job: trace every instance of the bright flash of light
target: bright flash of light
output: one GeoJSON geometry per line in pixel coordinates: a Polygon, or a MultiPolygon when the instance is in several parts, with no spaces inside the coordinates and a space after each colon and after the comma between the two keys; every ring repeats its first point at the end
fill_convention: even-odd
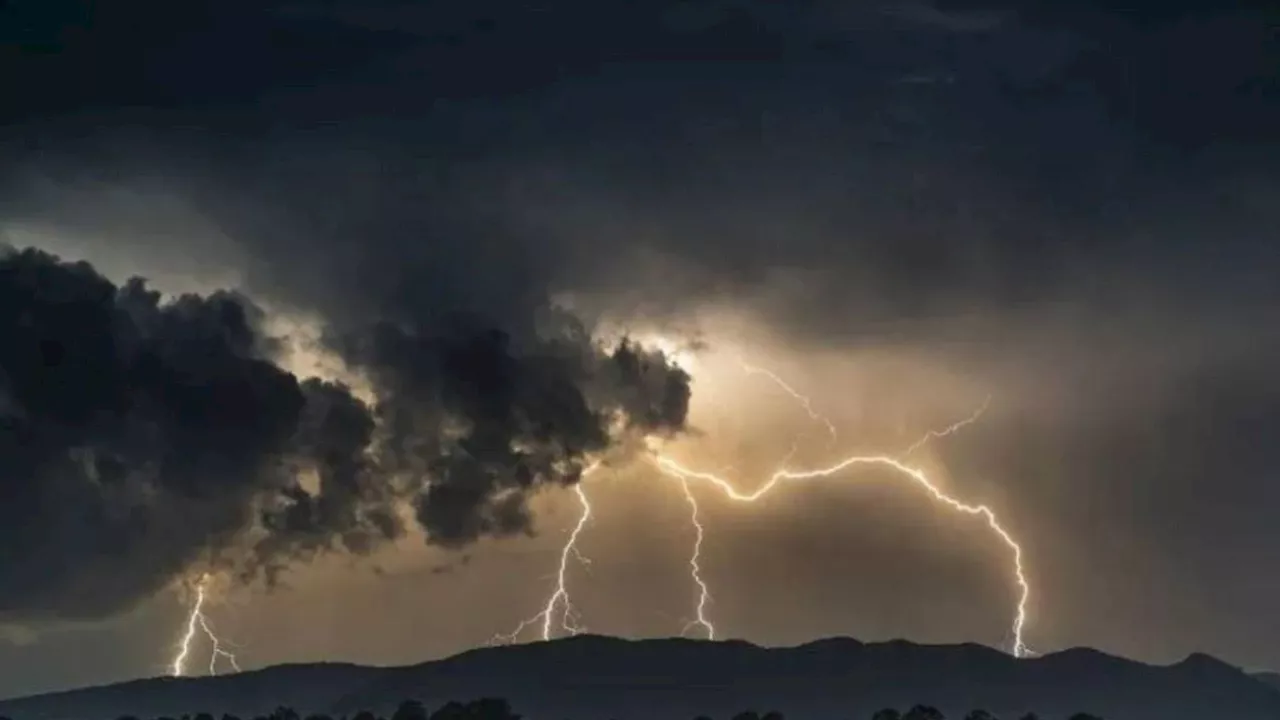
{"type": "Polygon", "coordinates": [[[209,663],[209,675],[217,675],[217,661],[222,658],[237,672],[241,671],[234,654],[222,649],[222,643],[214,631],[203,610],[205,603],[209,578],[205,574],[195,586],[196,598],[187,619],[185,632],[180,641],[175,655],[170,664],[170,676],[177,677],[185,675],[187,662],[191,652],[191,646],[198,631],[203,632],[211,643],[211,651],[209,663]]]}
{"type": "Polygon", "coordinates": [[[811,420],[818,422],[824,425],[833,443],[838,440],[838,434],[835,426],[829,419],[815,411],[810,398],[800,393],[778,375],[770,370],[751,365],[739,357],[739,363],[743,371],[749,375],[760,375],[769,379],[781,389],[799,403],[811,420]]]}
{"type": "Polygon", "coordinates": [[[941,430],[931,430],[902,452],[901,457],[908,457],[923,446],[933,440],[947,437],[980,419],[989,407],[992,397],[988,395],[980,406],[969,416],[941,430]]]}
{"type": "MultiPolygon", "coordinates": [[[[695,626],[703,628],[708,639],[716,638],[716,628],[709,618],[707,608],[712,599],[709,586],[702,576],[701,551],[706,529],[700,519],[698,502],[688,481],[701,480],[713,484],[735,502],[753,503],[762,498],[782,482],[833,477],[856,465],[870,465],[890,468],[924,488],[934,500],[958,512],[983,518],[986,524],[1012,552],[1014,578],[1019,591],[1016,613],[1012,623],[1012,654],[1018,658],[1032,654],[1023,639],[1031,590],[1024,571],[1022,549],[988,506],[967,504],[949,495],[931,481],[925,473],[889,456],[877,455],[848,457],[828,467],[803,472],[785,468],[798,448],[794,442],[792,448],[766,483],[753,492],[743,493],[719,475],[689,469],[669,457],[657,453],[655,463],[660,471],[679,480],[690,509],[695,538],[689,560],[690,576],[698,591],[696,617],[685,626],[684,632],[695,626]]],[[[555,587],[540,612],[522,622],[510,633],[495,635],[491,643],[514,643],[527,628],[542,625],[542,640],[552,639],[557,616],[561,630],[569,634],[584,632],[568,593],[567,576],[570,555],[587,564],[577,547],[578,538],[593,513],[588,498],[580,482],[575,488],[581,510],[578,520],[561,551],[555,587]]],[[[748,375],[760,375],[770,380],[802,406],[810,419],[823,425],[833,442],[839,438],[835,425],[813,408],[812,401],[772,371],[749,364],[739,358],[741,369],[748,375]]],[[[932,440],[946,437],[977,421],[986,411],[991,399],[989,395],[973,414],[942,430],[931,430],[905,450],[900,457],[907,457],[932,440]]],[[[599,466],[596,462],[583,473],[583,479],[599,466]]],[[[664,346],[664,350],[674,357],[677,348],[664,346]]],[[[690,358],[681,358],[691,365],[690,358]]]]}
{"type": "Polygon", "coordinates": [[[690,575],[698,589],[698,597],[696,607],[696,618],[685,626],[684,633],[694,626],[701,626],[705,631],[708,640],[715,640],[715,626],[707,619],[706,608],[711,599],[709,589],[701,574],[700,558],[702,545],[704,537],[704,527],[699,520],[699,506],[686,478],[681,476],[680,480],[685,497],[691,509],[691,523],[695,529],[695,540],[689,561],[690,575]]]}
{"type": "Polygon", "coordinates": [[[958,512],[982,517],[988,526],[1012,552],[1014,569],[1013,575],[1019,590],[1017,609],[1012,624],[1013,642],[1011,652],[1016,657],[1024,657],[1029,652],[1022,638],[1027,616],[1026,608],[1030,595],[1030,587],[1024,572],[1021,547],[1001,524],[993,511],[985,505],[971,505],[960,501],[947,494],[936,485],[921,471],[888,456],[871,455],[848,457],[830,466],[814,470],[799,471],[782,468],[774,472],[768,481],[753,492],[745,493],[738,490],[728,481],[715,474],[690,470],[667,456],[658,456],[656,463],[660,470],[686,483],[693,478],[714,484],[731,500],[752,504],[763,497],[784,481],[799,481],[833,477],[854,466],[869,465],[889,468],[924,488],[935,500],[958,512]]]}
{"type": "Polygon", "coordinates": [[[578,621],[578,614],[572,603],[567,584],[569,561],[572,556],[586,565],[590,561],[581,554],[577,547],[579,536],[592,517],[591,504],[582,484],[601,464],[597,461],[584,470],[574,489],[579,502],[580,512],[578,519],[561,550],[555,588],[549,596],[543,609],[533,616],[522,621],[509,633],[494,635],[489,644],[508,644],[516,642],[521,634],[529,627],[541,624],[541,636],[543,640],[550,640],[554,633],[555,617],[559,617],[560,629],[573,636],[586,630],[578,621]]]}

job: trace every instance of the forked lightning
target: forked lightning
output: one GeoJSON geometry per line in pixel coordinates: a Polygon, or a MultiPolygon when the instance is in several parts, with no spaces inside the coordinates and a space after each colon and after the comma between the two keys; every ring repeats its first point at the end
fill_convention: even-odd
{"type": "MultiPolygon", "coordinates": [[[[696,590],[695,617],[684,627],[684,633],[698,626],[709,640],[716,638],[716,628],[707,615],[712,593],[702,574],[701,554],[705,531],[699,515],[699,506],[689,481],[696,480],[710,483],[735,502],[755,503],[784,482],[833,478],[859,465],[886,468],[922,487],[935,501],[966,515],[980,516],[1012,553],[1014,579],[1019,590],[1015,615],[1012,622],[1012,655],[1022,658],[1030,653],[1023,639],[1027,618],[1027,606],[1031,591],[1024,571],[1022,549],[988,506],[967,504],[942,491],[924,472],[886,455],[853,455],[824,468],[794,471],[784,466],[795,452],[795,445],[766,483],[751,492],[740,492],[732,483],[717,474],[694,470],[665,455],[657,455],[653,463],[661,472],[678,480],[691,511],[690,519],[695,535],[689,560],[690,576],[696,590]]],[[[587,563],[577,546],[581,533],[592,518],[592,506],[582,483],[601,465],[598,461],[586,468],[574,489],[581,513],[561,549],[554,587],[541,611],[519,623],[511,632],[493,636],[491,644],[516,642],[528,628],[539,627],[542,640],[549,640],[559,632],[575,635],[584,631],[568,590],[568,576],[571,557],[587,563]]],[[[170,665],[171,676],[184,676],[197,632],[203,632],[210,643],[209,675],[216,675],[219,658],[236,671],[241,671],[234,654],[226,651],[204,612],[209,577],[205,574],[195,585],[195,599],[187,619],[186,628],[170,665]]],[[[837,438],[835,425],[813,409],[811,401],[771,371],[739,362],[749,375],[763,375],[775,383],[802,406],[811,419],[823,425],[834,442],[837,438]]],[[[990,397],[970,416],[940,431],[930,431],[903,451],[899,457],[906,458],[932,440],[947,437],[979,419],[990,403],[990,397]]]]}
{"type": "Polygon", "coordinates": [[[214,631],[203,611],[209,578],[204,574],[195,586],[196,597],[187,619],[185,632],[179,643],[176,653],[170,664],[170,676],[180,677],[185,675],[192,644],[198,631],[203,632],[209,640],[211,647],[209,663],[209,675],[217,675],[217,662],[221,657],[236,672],[242,671],[234,655],[222,648],[222,643],[214,631]]]}
{"type": "Polygon", "coordinates": [[[582,484],[601,464],[597,461],[584,470],[574,488],[580,507],[579,517],[561,551],[555,587],[542,610],[533,616],[520,622],[515,629],[508,633],[494,635],[489,644],[515,643],[526,628],[541,624],[541,638],[548,641],[553,635],[554,619],[559,609],[560,628],[570,635],[580,634],[585,629],[578,624],[577,613],[571,601],[567,585],[567,579],[570,556],[576,557],[581,562],[589,562],[577,549],[577,542],[582,531],[592,517],[591,505],[582,484]]]}
{"type": "MultiPolygon", "coordinates": [[[[873,466],[891,469],[901,477],[909,479],[927,491],[932,499],[957,512],[983,518],[986,524],[1011,551],[1013,563],[1013,578],[1018,589],[1018,599],[1011,627],[1012,640],[1011,652],[1016,658],[1032,654],[1023,640],[1031,589],[1024,570],[1022,549],[988,506],[965,503],[946,493],[921,470],[904,464],[900,459],[882,455],[858,455],[845,458],[827,467],[810,470],[794,470],[784,467],[793,453],[789,453],[781,468],[774,472],[766,483],[751,493],[741,492],[728,481],[716,474],[689,469],[670,457],[658,455],[653,463],[663,472],[679,480],[691,510],[691,522],[695,530],[695,539],[689,562],[691,578],[697,590],[696,616],[685,628],[685,632],[695,626],[702,627],[708,639],[715,639],[716,630],[706,611],[712,594],[703,576],[700,561],[705,529],[699,518],[699,507],[688,481],[699,480],[712,484],[734,502],[755,503],[783,482],[835,477],[856,466],[873,466]]],[[[525,628],[542,621],[542,640],[553,638],[552,619],[558,607],[563,607],[561,628],[572,635],[581,632],[569,598],[566,575],[569,554],[578,552],[576,545],[580,531],[590,516],[590,506],[579,484],[576,488],[582,509],[579,521],[562,550],[557,585],[542,611],[519,625],[512,633],[496,636],[495,641],[514,642],[525,628]]],[[[824,425],[834,441],[837,436],[834,424],[813,409],[811,401],[774,373],[739,361],[746,373],[766,376],[800,403],[811,419],[824,425]]],[[[903,451],[899,457],[908,457],[932,440],[946,437],[977,421],[988,408],[990,401],[989,395],[972,415],[942,430],[930,431],[903,451]]]]}
{"type": "Polygon", "coordinates": [[[800,471],[783,468],[775,471],[766,483],[751,493],[742,493],[720,476],[688,469],[668,457],[660,456],[656,462],[663,471],[685,482],[695,479],[712,483],[734,501],[752,503],[763,497],[784,481],[794,481],[833,477],[855,466],[877,466],[891,469],[921,486],[937,501],[961,513],[983,517],[990,528],[1012,552],[1014,578],[1019,590],[1017,606],[1011,629],[1013,640],[1011,651],[1016,658],[1029,654],[1023,639],[1030,589],[1023,567],[1021,547],[1001,524],[993,511],[988,506],[966,504],[945,493],[922,472],[888,456],[850,456],[828,467],[812,470],[800,471]]]}

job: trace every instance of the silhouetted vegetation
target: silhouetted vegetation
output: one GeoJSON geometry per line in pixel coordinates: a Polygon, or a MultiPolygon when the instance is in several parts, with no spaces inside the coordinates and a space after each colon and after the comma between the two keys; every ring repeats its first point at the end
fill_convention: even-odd
{"type": "MultiPolygon", "coordinates": [[[[389,718],[369,711],[361,711],[353,715],[336,717],[324,714],[310,714],[303,718],[293,708],[279,707],[268,715],[254,717],[249,720],[522,720],[522,716],[514,711],[506,699],[489,697],[463,702],[450,701],[431,712],[419,700],[407,700],[401,703],[389,718]]],[[[949,720],[939,709],[926,705],[914,705],[904,712],[894,708],[885,708],[874,713],[868,720],[949,720]]],[[[734,714],[726,720],[787,720],[782,712],[774,710],[762,713],[749,710],[734,714]]],[[[954,720],[1003,720],[998,716],[984,709],[975,709],[961,718],[953,716],[954,720]]],[[[192,715],[184,715],[180,718],[159,717],[151,720],[215,720],[212,714],[202,712],[192,715]]],[[[1088,713],[1076,713],[1062,720],[1104,720],[1099,717],[1088,713]]],[[[1033,713],[1025,713],[1016,720],[1052,720],[1033,713]]],[[[220,720],[242,720],[235,715],[223,715],[220,720]]],[[[691,720],[717,720],[708,716],[700,715],[691,720]]],[[[140,720],[133,716],[121,716],[116,720],[140,720]]],[[[1,715],[0,720],[11,720],[1,715]]]]}
{"type": "MultiPolygon", "coordinates": [[[[400,705],[392,716],[392,720],[428,720],[429,715],[423,704],[416,700],[406,700],[400,705]]],[[[438,710],[433,715],[439,720],[444,720],[448,718],[461,718],[457,713],[458,703],[450,703],[438,710]]]]}
{"type": "MultiPolygon", "coordinates": [[[[872,715],[870,720],[947,720],[947,716],[935,707],[923,705],[916,705],[904,713],[894,708],[886,708],[878,711],[872,715]]],[[[999,716],[982,709],[975,709],[964,716],[962,720],[1002,720],[999,716]]],[[[1065,720],[1104,720],[1096,716],[1083,713],[1076,713],[1065,720]]],[[[1020,716],[1019,720],[1042,720],[1041,716],[1035,713],[1027,713],[1020,716]]]]}

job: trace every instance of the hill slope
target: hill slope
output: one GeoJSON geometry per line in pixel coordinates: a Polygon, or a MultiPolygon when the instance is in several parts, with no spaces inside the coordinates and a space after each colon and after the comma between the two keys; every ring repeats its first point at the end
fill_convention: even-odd
{"type": "Polygon", "coordinates": [[[1253,677],[1264,683],[1276,688],[1280,691],[1280,673],[1272,672],[1259,672],[1253,673],[1253,677]]]}
{"type": "Polygon", "coordinates": [[[146,680],[0,702],[0,714],[19,720],[105,720],[126,714],[148,717],[204,711],[252,716],[285,704],[304,712],[349,713],[366,708],[389,712],[400,700],[412,696],[433,707],[448,700],[503,695],[530,720],[652,720],[656,718],[687,720],[701,713],[722,719],[742,709],[779,709],[795,720],[858,720],[883,707],[931,703],[956,718],[977,707],[1015,718],[1032,709],[1048,719],[1086,710],[1110,720],[1201,720],[1208,717],[1241,720],[1280,720],[1280,690],[1210,657],[1197,655],[1171,666],[1150,666],[1086,650],[1071,650],[1029,660],[1016,660],[992,649],[974,645],[923,646],[902,642],[863,644],[851,639],[829,639],[792,648],[762,648],[742,642],[671,640],[629,641],[590,635],[545,643],[475,650],[450,658],[409,667],[379,668],[332,664],[280,666],[228,677],[146,680]]]}

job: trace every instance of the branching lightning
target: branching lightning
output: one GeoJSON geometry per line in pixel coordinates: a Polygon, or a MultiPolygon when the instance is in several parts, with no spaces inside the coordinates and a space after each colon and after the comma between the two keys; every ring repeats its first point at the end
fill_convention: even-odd
{"type": "MultiPolygon", "coordinates": [[[[862,460],[857,458],[849,458],[844,465],[810,473],[799,473],[783,470],[753,494],[742,494],[722,477],[712,473],[696,473],[663,456],[658,456],[657,465],[662,471],[679,479],[685,498],[691,508],[691,523],[695,529],[695,540],[689,560],[690,576],[698,590],[695,619],[685,625],[684,632],[695,626],[703,627],[708,639],[715,639],[716,630],[707,613],[707,606],[711,599],[709,588],[702,576],[700,561],[705,529],[700,520],[697,500],[689,485],[689,479],[711,480],[732,499],[741,502],[754,502],[769,492],[781,479],[807,479],[811,477],[828,476],[862,460]]],[[[1013,627],[1014,632],[1013,653],[1019,657],[1029,652],[1022,640],[1022,629],[1025,623],[1025,606],[1029,591],[1021,566],[1021,550],[995,521],[994,513],[984,507],[970,507],[943,495],[922,473],[908,469],[890,458],[874,457],[864,461],[883,464],[891,461],[895,470],[908,470],[912,478],[923,483],[936,499],[944,501],[954,509],[985,516],[989,524],[1014,551],[1016,576],[1021,592],[1017,615],[1013,627]]],[[[989,406],[991,398],[987,396],[979,407],[969,416],[941,430],[930,430],[903,452],[902,457],[909,456],[931,441],[949,436],[980,419],[989,406]]],[[[834,424],[813,409],[812,401],[773,373],[755,368],[740,360],[740,364],[750,373],[761,374],[771,379],[801,404],[811,419],[826,426],[835,439],[834,424]]],[[[780,467],[785,468],[797,451],[797,444],[793,442],[790,450],[780,462],[780,467]]]]}
{"type": "Polygon", "coordinates": [[[571,601],[567,583],[569,561],[572,556],[585,564],[589,564],[589,560],[581,554],[577,547],[579,536],[592,517],[592,507],[583,486],[583,481],[601,465],[597,461],[584,470],[578,482],[573,486],[579,502],[580,512],[578,519],[561,550],[555,588],[549,596],[543,609],[533,616],[520,622],[512,632],[494,635],[489,644],[507,644],[516,642],[521,634],[529,627],[541,624],[543,640],[550,640],[554,634],[555,617],[559,617],[560,629],[573,636],[586,630],[579,623],[579,616],[571,601]]]}
{"type": "MultiPolygon", "coordinates": [[[[708,615],[708,606],[712,601],[712,593],[702,574],[701,557],[705,528],[700,518],[698,501],[690,485],[691,480],[705,481],[719,489],[732,501],[753,504],[784,482],[832,478],[857,466],[873,466],[889,469],[923,488],[934,501],[962,514],[981,517],[987,526],[1011,552],[1013,563],[1012,575],[1018,590],[1016,609],[1011,625],[1011,653],[1018,658],[1033,654],[1023,640],[1031,591],[1024,568],[1022,548],[988,506],[968,504],[946,493],[920,469],[906,465],[900,458],[907,458],[931,441],[947,437],[980,419],[991,403],[990,395],[971,415],[941,430],[931,430],[903,451],[897,458],[884,455],[858,455],[847,457],[827,467],[807,470],[793,470],[785,467],[797,450],[795,443],[769,480],[752,492],[740,492],[732,483],[717,474],[690,469],[670,457],[658,453],[652,462],[661,472],[678,480],[691,511],[690,520],[696,534],[689,558],[689,573],[697,592],[695,616],[684,628],[685,633],[695,626],[702,628],[708,639],[715,639],[717,632],[708,615]]],[[[542,610],[519,624],[512,632],[495,636],[491,642],[515,642],[527,628],[541,624],[543,641],[553,638],[557,617],[561,631],[575,635],[583,631],[568,592],[567,575],[570,556],[586,562],[576,547],[580,534],[591,517],[591,505],[581,483],[574,486],[581,510],[578,520],[561,551],[555,587],[542,610]]],[[[811,400],[773,372],[738,360],[746,374],[764,376],[798,402],[812,420],[823,425],[833,442],[839,439],[835,424],[814,409],[811,400]]],[[[597,467],[598,463],[584,472],[584,477],[597,467]]]]}
{"type": "Polygon", "coordinates": [[[192,644],[198,631],[204,632],[211,645],[209,668],[209,675],[217,675],[217,662],[221,658],[237,672],[242,671],[234,655],[222,648],[222,642],[216,634],[203,610],[209,578],[205,574],[195,586],[196,597],[187,619],[185,632],[179,643],[176,653],[170,664],[170,675],[174,677],[184,676],[192,644]]]}
{"type": "MultiPolygon", "coordinates": [[[[695,530],[695,539],[688,562],[690,577],[698,591],[695,609],[695,618],[685,625],[682,635],[694,627],[702,627],[708,640],[715,640],[716,629],[709,619],[707,606],[713,600],[708,585],[703,577],[700,563],[702,546],[705,535],[705,529],[700,520],[698,502],[689,485],[688,478],[680,477],[681,487],[691,511],[690,521],[695,530]]],[[[738,363],[746,374],[765,376],[800,404],[811,420],[825,426],[833,444],[839,438],[834,423],[814,409],[810,398],[800,393],[774,372],[750,364],[738,357],[738,363]]],[[[793,441],[789,450],[780,463],[785,466],[796,453],[799,447],[798,442],[793,441]]]]}
{"type": "MultiPolygon", "coordinates": [[[[700,557],[705,528],[699,521],[697,501],[688,484],[690,478],[711,481],[732,500],[751,503],[761,498],[783,480],[798,480],[832,476],[856,464],[873,464],[890,467],[912,479],[926,489],[935,500],[966,514],[983,516],[990,528],[1013,553],[1015,581],[1019,589],[1017,608],[1012,625],[1012,654],[1019,658],[1031,653],[1023,641],[1030,587],[1023,568],[1021,547],[1000,524],[993,511],[984,505],[975,506],[964,503],[946,494],[920,470],[906,466],[898,460],[885,456],[856,456],[847,458],[830,467],[818,470],[799,472],[785,469],[797,450],[794,442],[791,449],[780,463],[780,468],[767,483],[752,493],[742,494],[726,480],[716,474],[691,471],[670,458],[659,455],[656,464],[662,471],[679,479],[686,498],[692,509],[691,521],[696,531],[696,539],[689,563],[691,577],[699,589],[696,617],[685,629],[697,624],[705,628],[709,639],[714,639],[716,630],[706,614],[706,606],[710,599],[709,589],[701,575],[700,557]]],[[[762,375],[771,380],[801,405],[810,418],[826,427],[833,441],[838,437],[833,423],[814,409],[810,398],[800,393],[775,373],[752,365],[739,358],[738,362],[746,373],[762,375]]],[[[900,454],[905,459],[931,441],[947,437],[979,420],[989,407],[991,399],[989,394],[980,406],[969,416],[941,430],[930,430],[900,454]]]]}
{"type": "Polygon", "coordinates": [[[1023,566],[1021,547],[1001,524],[993,511],[985,505],[969,505],[945,493],[922,472],[888,456],[872,455],[848,457],[828,467],[812,470],[800,471],[783,468],[775,471],[767,482],[751,493],[742,493],[726,480],[715,474],[690,470],[667,456],[659,456],[655,462],[662,471],[685,482],[694,479],[711,483],[720,489],[729,499],[740,502],[753,503],[762,498],[783,482],[833,477],[854,466],[865,465],[887,467],[920,485],[937,501],[959,512],[984,518],[988,526],[1013,553],[1014,578],[1019,589],[1017,608],[1012,625],[1013,644],[1011,650],[1015,657],[1022,657],[1029,653],[1023,639],[1030,589],[1023,566]]]}

